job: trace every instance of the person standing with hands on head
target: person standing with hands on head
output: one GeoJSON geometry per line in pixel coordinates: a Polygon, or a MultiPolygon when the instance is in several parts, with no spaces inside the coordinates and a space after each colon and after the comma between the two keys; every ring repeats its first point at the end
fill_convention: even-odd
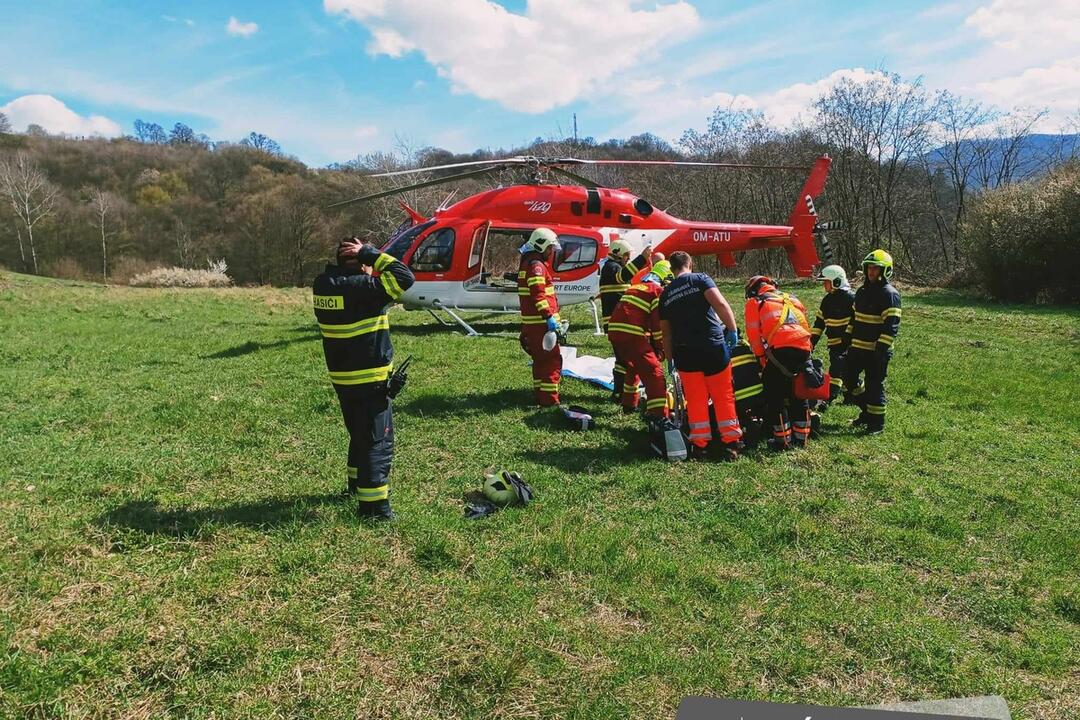
{"type": "Polygon", "coordinates": [[[664,344],[669,362],[679,373],[686,399],[692,456],[702,457],[712,437],[708,405],[711,398],[722,444],[722,459],[735,460],[742,447],[741,441],[742,431],[737,418],[729,350],[739,342],[734,315],[730,305],[707,274],[693,272],[691,255],[677,250],[669,259],[674,278],[660,296],[660,313],[664,344]]]}
{"type": "Polygon", "coordinates": [[[548,228],[541,227],[534,230],[521,250],[518,278],[518,289],[521,324],[520,345],[532,359],[533,388],[537,405],[544,407],[558,406],[560,402],[559,393],[562,365],[561,349],[557,341],[551,348],[544,348],[544,336],[550,332],[559,333],[561,329],[558,302],[553,283],[552,271],[556,255],[561,249],[556,233],[548,228]]]}
{"type": "MultiPolygon", "coordinates": [[[[610,244],[607,258],[600,270],[599,285],[603,331],[606,335],[611,316],[623,295],[628,290],[635,275],[649,265],[651,247],[647,246],[637,258],[630,260],[631,250],[630,245],[623,240],[616,240],[610,244]]],[[[637,385],[629,389],[625,388],[626,359],[620,356],[620,350],[612,345],[615,361],[613,372],[613,390],[612,399],[618,402],[623,392],[637,392],[637,385]]]]}
{"type": "Polygon", "coordinates": [[[748,282],[745,289],[746,300],[745,311],[747,340],[763,367],[762,378],[766,400],[766,422],[772,422],[773,436],[768,445],[775,450],[785,450],[793,447],[805,447],[809,439],[811,424],[808,402],[794,396],[794,376],[804,368],[812,350],[811,336],[805,308],[799,300],[790,294],[779,292],[775,281],[765,276],[754,276],[748,282]]]}
{"type": "Polygon", "coordinates": [[[857,426],[864,426],[868,434],[878,434],[884,431],[886,403],[885,381],[892,354],[892,347],[899,330],[901,319],[901,295],[890,282],[893,272],[893,259],[886,251],[878,249],[867,255],[863,262],[864,282],[855,295],[852,321],[847,330],[851,345],[844,385],[862,411],[853,423],[857,426]],[[865,389],[858,393],[859,374],[865,374],[865,389]]]}
{"type": "Polygon", "coordinates": [[[330,379],[337,394],[350,438],[347,465],[347,493],[358,497],[358,512],[362,517],[377,520],[393,519],[388,484],[394,448],[392,405],[387,386],[392,370],[393,351],[389,331],[388,306],[400,298],[416,279],[410,269],[395,258],[356,238],[345,238],[337,246],[336,265],[329,265],[313,282],[313,308],[322,336],[323,348],[330,379]]]}

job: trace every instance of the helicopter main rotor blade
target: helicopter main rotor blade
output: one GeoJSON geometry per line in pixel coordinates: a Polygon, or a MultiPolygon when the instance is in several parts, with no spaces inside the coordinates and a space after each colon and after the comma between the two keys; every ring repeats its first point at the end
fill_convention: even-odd
{"type": "Polygon", "coordinates": [[[598,187],[598,184],[594,181],[577,174],[556,166],[551,166],[550,170],[554,173],[558,174],[573,180],[577,183],[587,188],[594,189],[598,187]]]}
{"type": "Polygon", "coordinates": [[[357,202],[367,201],[417,189],[438,185],[470,177],[482,175],[497,169],[496,166],[464,172],[449,176],[416,183],[410,185],[386,190],[331,204],[326,209],[338,207],[357,202]]]}
{"type": "Polygon", "coordinates": [[[437,171],[441,170],[473,166],[484,165],[494,166],[506,164],[523,164],[536,161],[523,157],[519,156],[510,158],[487,160],[462,162],[426,167],[387,172],[368,175],[365,177],[389,177],[437,171]]]}
{"type": "Polygon", "coordinates": [[[551,165],[567,164],[576,165],[618,165],[641,166],[668,166],[701,167],[736,169],[787,170],[794,171],[811,171],[811,166],[749,164],[694,161],[633,160],[592,160],[572,158],[563,158],[550,162],[551,165]]]}

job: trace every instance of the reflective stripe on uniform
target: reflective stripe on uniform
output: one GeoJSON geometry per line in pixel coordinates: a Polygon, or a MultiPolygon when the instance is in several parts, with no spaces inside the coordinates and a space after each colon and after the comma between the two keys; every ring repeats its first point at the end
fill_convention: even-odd
{"type": "Polygon", "coordinates": [[[830,377],[830,385],[839,387],[843,387],[843,382],[842,378],[834,377],[830,377]]]}
{"type": "Polygon", "coordinates": [[[381,284],[389,297],[395,300],[401,297],[404,292],[393,275],[388,272],[384,272],[379,277],[381,284]]]}
{"type": "Polygon", "coordinates": [[[872,415],[885,415],[886,410],[885,406],[881,405],[875,405],[867,404],[866,407],[868,413],[872,415]]]}
{"type": "Polygon", "coordinates": [[[626,323],[619,323],[611,322],[609,325],[609,332],[620,332],[640,336],[644,336],[644,330],[638,326],[626,323]]]}
{"type": "Polygon", "coordinates": [[[875,341],[862,340],[858,339],[852,339],[851,346],[854,348],[865,350],[875,350],[875,341]]]}
{"type": "Polygon", "coordinates": [[[395,257],[386,253],[381,253],[375,262],[374,267],[373,265],[375,271],[381,272],[397,259],[395,257]]]}
{"type": "Polygon", "coordinates": [[[740,355],[742,356],[735,357],[731,359],[731,363],[732,367],[736,367],[751,363],[756,363],[757,361],[756,357],[752,355],[740,355]]]}
{"type": "Polygon", "coordinates": [[[625,294],[621,301],[635,306],[647,313],[653,309],[649,301],[630,294],[625,294]]]}
{"type": "Polygon", "coordinates": [[[902,312],[900,307],[891,307],[881,312],[881,317],[883,320],[888,317],[902,317],[902,312]]]}
{"type": "Polygon", "coordinates": [[[536,386],[539,390],[549,392],[557,392],[559,388],[559,384],[557,383],[544,382],[542,381],[536,386]]]}
{"type": "Polygon", "coordinates": [[[667,403],[667,398],[666,397],[662,398],[650,399],[646,401],[646,409],[652,409],[666,407],[667,403]]]}
{"type": "Polygon", "coordinates": [[[376,502],[388,499],[389,489],[388,485],[371,488],[357,488],[356,492],[356,496],[359,502],[376,502]]]}
{"type": "Polygon", "coordinates": [[[850,320],[850,317],[846,317],[842,318],[835,319],[825,318],[825,325],[832,327],[842,327],[847,325],[850,320]]]}
{"type": "Polygon", "coordinates": [[[389,318],[385,314],[348,324],[332,324],[318,323],[324,338],[349,338],[382,330],[389,330],[389,318]]]}
{"type": "Polygon", "coordinates": [[[873,315],[862,313],[855,311],[854,316],[856,321],[868,324],[882,324],[882,318],[877,315],[873,315]]]}
{"type": "Polygon", "coordinates": [[[878,338],[878,342],[887,345],[892,345],[894,338],[893,336],[886,333],[882,333],[878,338]]]}
{"type": "Polygon", "coordinates": [[[827,345],[831,347],[841,345],[843,342],[843,338],[836,337],[838,338],[828,338],[827,345]]]}
{"type": "MultiPolygon", "coordinates": [[[[546,324],[547,320],[539,315],[527,315],[521,314],[521,324],[546,324]]],[[[556,313],[550,316],[558,321],[559,321],[560,317],[558,313],[556,313]]]]}
{"type": "Polygon", "coordinates": [[[599,288],[599,294],[623,293],[630,288],[630,284],[623,284],[621,285],[601,285],[599,288]]]}
{"type": "Polygon", "coordinates": [[[544,300],[540,300],[535,303],[536,309],[542,311],[550,308],[550,304],[546,299],[544,300]]]}
{"type": "Polygon", "coordinates": [[[356,385],[384,381],[388,378],[392,370],[392,365],[386,365],[386,366],[349,371],[329,371],[330,378],[333,383],[339,385],[356,385]]]}
{"type": "Polygon", "coordinates": [[[742,400],[756,395],[763,392],[763,384],[756,384],[742,389],[735,392],[734,396],[736,400],[742,400]]]}
{"type": "Polygon", "coordinates": [[[545,284],[546,280],[544,276],[533,276],[528,278],[527,283],[530,286],[540,284],[545,284]]]}

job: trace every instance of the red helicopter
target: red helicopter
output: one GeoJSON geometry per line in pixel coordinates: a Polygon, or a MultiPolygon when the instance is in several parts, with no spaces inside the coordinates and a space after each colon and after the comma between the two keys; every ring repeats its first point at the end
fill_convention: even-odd
{"type": "Polygon", "coordinates": [[[408,217],[393,233],[381,249],[403,261],[415,272],[416,282],[400,300],[407,309],[427,309],[439,322],[450,325],[434,312],[444,311],[471,335],[479,334],[460,316],[459,311],[518,312],[517,284],[518,250],[537,226],[555,230],[563,250],[554,262],[553,275],[560,306],[590,302],[598,335],[600,327],[594,299],[598,293],[598,270],[612,241],[622,238],[636,254],[648,246],[667,255],[680,249],[696,256],[715,255],[723,267],[736,266],[735,252],[783,247],[798,277],[811,276],[819,262],[815,239],[820,239],[827,260],[831,254],[824,233],[836,224],[819,223],[813,201],[823,190],[832,159],[823,154],[810,168],[681,161],[597,160],[519,156],[499,160],[466,162],[372,175],[368,177],[386,177],[470,167],[458,173],[335,203],[332,207],[389,196],[406,191],[488,174],[506,167],[521,166],[532,171],[531,182],[486,190],[449,205],[450,197],[428,218],[400,201],[408,217]],[[624,189],[604,188],[566,168],[597,165],[664,165],[750,169],[806,170],[810,172],[785,226],[688,221],[670,215],[624,189]],[[576,181],[574,185],[545,183],[548,172],[576,181]]]}

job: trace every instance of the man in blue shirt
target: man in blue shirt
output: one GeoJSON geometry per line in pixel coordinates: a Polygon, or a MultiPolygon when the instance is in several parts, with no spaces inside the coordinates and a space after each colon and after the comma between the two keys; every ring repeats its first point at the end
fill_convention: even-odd
{"type": "Polygon", "coordinates": [[[731,307],[708,275],[693,272],[691,255],[677,250],[669,259],[675,278],[664,290],[660,298],[660,313],[665,353],[678,371],[685,392],[692,455],[701,457],[712,437],[709,415],[710,398],[723,445],[721,457],[726,460],[737,460],[742,432],[737,418],[731,372],[730,350],[738,341],[735,319],[731,307]]]}

